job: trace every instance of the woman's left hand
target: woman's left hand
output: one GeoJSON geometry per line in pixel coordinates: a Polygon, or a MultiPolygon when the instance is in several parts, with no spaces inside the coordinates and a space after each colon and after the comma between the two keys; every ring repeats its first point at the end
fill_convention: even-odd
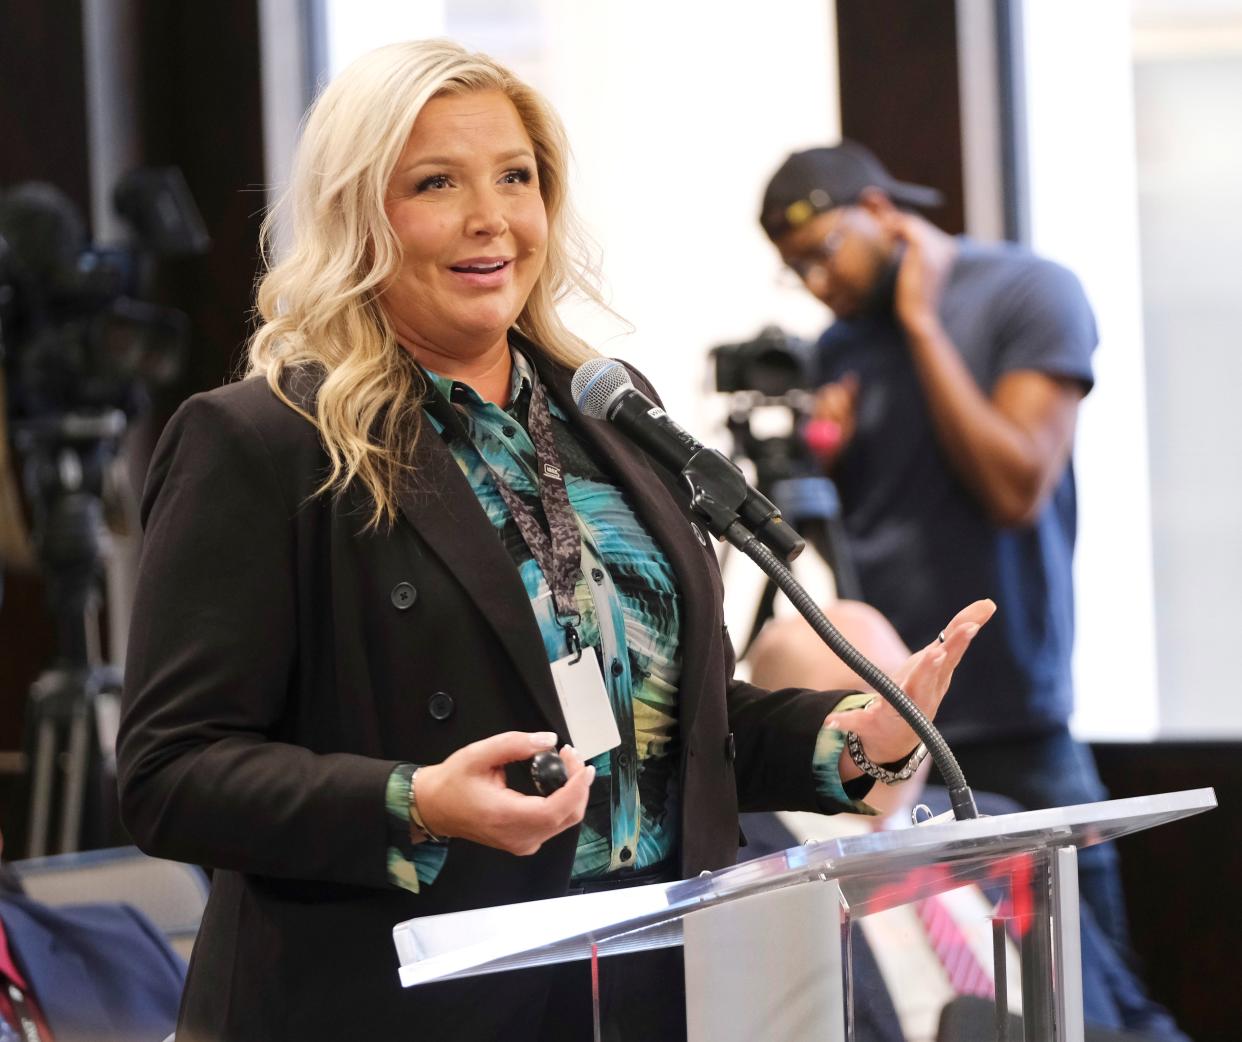
{"type": "MultiPolygon", "coordinates": [[[[994,613],[996,606],[991,600],[979,600],[961,610],[945,627],[943,644],[938,638],[910,657],[891,678],[929,718],[933,718],[948,688],[954,671],[978,631],[994,613]]],[[[920,741],[906,722],[884,698],[878,697],[865,708],[829,714],[823,726],[856,733],[868,758],[875,764],[894,763],[907,757],[920,741]]],[[[844,782],[862,774],[844,750],[841,759],[841,777],[844,782]]]]}

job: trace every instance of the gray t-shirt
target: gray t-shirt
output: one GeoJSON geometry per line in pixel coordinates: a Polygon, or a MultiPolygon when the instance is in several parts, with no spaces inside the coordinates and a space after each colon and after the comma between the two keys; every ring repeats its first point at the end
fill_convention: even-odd
{"type": "MultiPolygon", "coordinates": [[[[852,370],[860,379],[856,433],[832,474],[841,496],[845,524],[865,599],[887,616],[910,647],[922,647],[967,603],[985,596],[997,601],[998,613],[977,638],[957,672],[936,720],[948,741],[962,743],[1045,731],[1068,722],[1073,700],[1070,667],[1073,633],[1072,556],[1076,530],[1076,495],[1071,465],[1033,526],[999,529],[953,472],[937,438],[903,334],[887,306],[879,313],[833,323],[816,348],[817,383],[829,382],[852,370]]],[[[940,319],[977,383],[989,396],[1001,376],[1016,370],[1033,370],[1092,384],[1091,356],[1098,339],[1092,312],[1077,278],[1064,268],[1013,245],[987,246],[963,238],[941,302],[940,319]]]]}

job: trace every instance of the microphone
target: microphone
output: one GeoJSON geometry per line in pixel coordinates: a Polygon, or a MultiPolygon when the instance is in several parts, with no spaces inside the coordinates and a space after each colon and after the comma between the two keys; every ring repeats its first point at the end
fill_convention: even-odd
{"type": "Polygon", "coordinates": [[[806,545],[784,521],[775,505],[747,483],[739,468],[716,450],[708,449],[670,418],[665,411],[635,388],[624,365],[613,358],[592,358],[579,367],[572,378],[571,393],[581,412],[589,418],[606,420],[621,429],[634,442],[668,470],[682,478],[689,486],[692,508],[718,538],[730,538],[728,530],[738,521],[783,560],[792,562],[806,545]]]}

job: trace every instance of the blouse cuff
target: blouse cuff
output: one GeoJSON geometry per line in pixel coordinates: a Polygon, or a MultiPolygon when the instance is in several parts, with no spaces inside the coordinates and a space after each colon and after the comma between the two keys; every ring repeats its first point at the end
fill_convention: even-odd
{"type": "Polygon", "coordinates": [[[386,855],[388,880],[393,885],[418,894],[421,885],[432,885],[443,867],[448,851],[447,843],[437,842],[413,843],[410,836],[409,804],[411,781],[416,765],[405,763],[398,765],[390,774],[387,782],[385,803],[389,840],[386,855]]]}
{"type": "MultiPolygon", "coordinates": [[[[812,759],[812,769],[820,811],[824,813],[855,813],[874,816],[877,812],[863,801],[875,782],[866,775],[843,783],[839,772],[840,758],[845,746],[845,732],[825,727],[819,731],[812,759]]],[[[878,696],[873,693],[859,693],[844,697],[834,708],[833,713],[853,711],[864,708],[878,696]]]]}

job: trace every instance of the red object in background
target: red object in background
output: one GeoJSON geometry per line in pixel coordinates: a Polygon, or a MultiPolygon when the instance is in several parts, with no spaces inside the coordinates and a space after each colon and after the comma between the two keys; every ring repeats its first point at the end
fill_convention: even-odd
{"type": "Polygon", "coordinates": [[[826,458],[834,454],[840,447],[842,440],[842,429],[839,423],[824,419],[814,419],[807,422],[803,428],[802,434],[803,440],[810,452],[817,457],[826,458]]]}

